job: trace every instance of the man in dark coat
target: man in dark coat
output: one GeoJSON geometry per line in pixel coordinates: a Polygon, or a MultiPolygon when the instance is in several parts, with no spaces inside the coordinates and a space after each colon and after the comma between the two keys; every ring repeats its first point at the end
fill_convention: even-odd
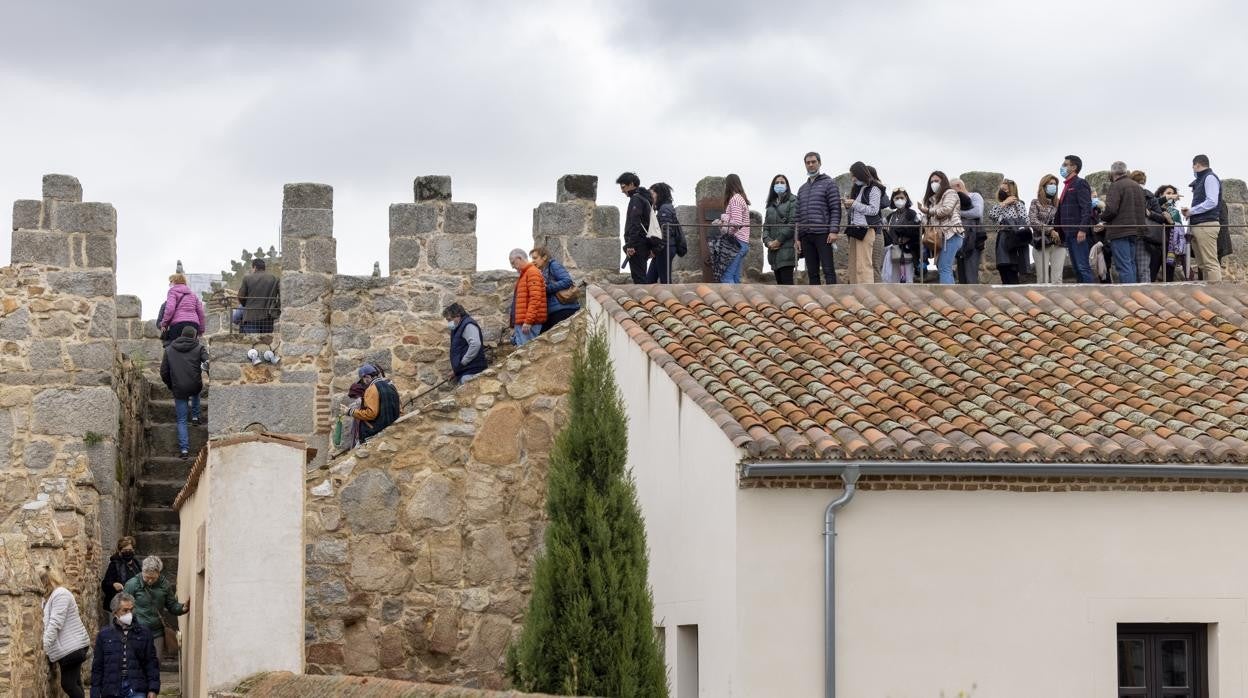
{"type": "Polygon", "coordinates": [[[198,340],[195,326],[183,327],[182,335],[175,339],[165,350],[160,369],[161,379],[173,394],[177,424],[177,433],[181,458],[189,458],[189,437],[187,425],[188,410],[192,421],[197,426],[200,422],[200,394],[203,389],[203,373],[208,368],[208,353],[198,340]]]}
{"type": "Polygon", "coordinates": [[[1082,160],[1078,156],[1068,155],[1064,160],[1059,172],[1064,181],[1064,186],[1060,195],[1054,219],[1054,228],[1066,242],[1070,259],[1079,283],[1093,283],[1094,279],[1089,259],[1093,242],[1089,222],[1092,217],[1091,188],[1087,181],[1079,176],[1082,169],[1082,160]]]}
{"type": "Polygon", "coordinates": [[[809,284],[817,285],[821,283],[821,269],[823,283],[835,284],[834,244],[839,236],[842,209],[840,191],[834,179],[820,172],[821,160],[819,153],[809,152],[803,160],[809,178],[798,190],[796,235],[795,252],[805,260],[809,284]]]}
{"type": "Polygon", "coordinates": [[[128,698],[136,694],[154,698],[160,693],[160,670],[151,632],[134,618],[134,598],[126,592],[116,594],[110,606],[112,613],[109,624],[98,633],[94,648],[91,676],[91,698],[128,698]]]}
{"type": "Polygon", "coordinates": [[[641,188],[639,176],[631,172],[625,172],[618,177],[616,181],[624,195],[630,199],[626,212],[624,228],[624,250],[633,283],[640,284],[646,283],[647,268],[650,257],[648,240],[652,202],[649,190],[641,188]]]}
{"type": "Polygon", "coordinates": [[[1111,257],[1120,283],[1136,283],[1138,278],[1136,246],[1142,244],[1142,237],[1147,234],[1147,206],[1143,188],[1130,177],[1130,172],[1123,161],[1116,161],[1111,165],[1110,174],[1112,182],[1108,192],[1105,209],[1100,217],[1105,229],[1107,243],[1111,248],[1111,257]]]}
{"type": "Polygon", "coordinates": [[[238,301],[244,309],[241,328],[242,333],[271,333],[274,329],[274,323],[280,314],[280,281],[274,274],[267,272],[265,260],[256,258],[252,260],[253,272],[244,277],[238,293],[238,301]]]}

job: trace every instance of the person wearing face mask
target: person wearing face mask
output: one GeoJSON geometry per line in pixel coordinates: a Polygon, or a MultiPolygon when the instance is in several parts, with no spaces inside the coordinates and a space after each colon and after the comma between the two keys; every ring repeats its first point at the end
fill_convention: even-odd
{"type": "Polygon", "coordinates": [[[646,284],[647,267],[650,260],[648,234],[652,204],[650,192],[640,186],[640,179],[634,172],[624,172],[615,181],[620,187],[621,193],[630,200],[626,211],[623,235],[624,241],[624,251],[632,282],[636,284],[646,284]]]}
{"type": "Polygon", "coordinates": [[[784,174],[778,174],[772,179],[770,192],[768,196],[762,237],[767,253],[767,260],[774,273],[777,285],[792,285],[794,281],[794,272],[796,265],[796,256],[794,238],[794,226],[797,215],[797,199],[790,190],[787,178],[784,174]]]}
{"type": "Polygon", "coordinates": [[[813,285],[837,283],[834,259],[835,244],[838,237],[841,224],[841,196],[835,180],[820,172],[821,156],[813,151],[805,154],[804,163],[808,178],[801,186],[797,194],[796,254],[805,260],[808,282],[813,285]]]}
{"type": "MultiPolygon", "coordinates": [[[[554,259],[546,247],[537,247],[530,251],[530,260],[541,272],[546,286],[547,318],[538,334],[542,334],[580,310],[572,276],[559,261],[554,259]]],[[[653,259],[651,265],[653,270],[655,263],[653,259]]]]}
{"type": "Polygon", "coordinates": [[[1147,205],[1143,188],[1130,177],[1130,171],[1124,162],[1116,161],[1111,164],[1110,172],[1111,182],[1101,219],[1105,229],[1105,238],[1112,251],[1111,255],[1119,283],[1136,283],[1141,280],[1137,268],[1137,248],[1141,243],[1140,237],[1147,233],[1147,205]]]}
{"type": "Polygon", "coordinates": [[[1056,199],[1059,189],[1059,179],[1051,174],[1041,178],[1035,199],[1031,200],[1028,209],[1028,223],[1032,230],[1032,243],[1036,268],[1037,283],[1052,284],[1062,284],[1067,251],[1061,232],[1053,226],[1056,210],[1056,199]]]}
{"type": "Polygon", "coordinates": [[[849,282],[856,284],[874,283],[874,266],[872,256],[875,238],[882,222],[881,211],[885,206],[886,192],[865,163],[858,161],[849,166],[854,185],[849,196],[842,200],[842,204],[849,214],[849,224],[845,231],[849,239],[849,282]]]}
{"type": "Polygon", "coordinates": [[[110,602],[111,619],[97,634],[91,672],[91,698],[134,698],[138,696],[156,698],[161,689],[159,662],[151,631],[141,623],[136,622],[134,611],[136,599],[128,593],[120,592],[110,602]]]}
{"type": "Polygon", "coordinates": [[[1142,235],[1138,240],[1136,261],[1137,277],[1141,283],[1157,281],[1165,258],[1165,249],[1166,226],[1171,220],[1154,192],[1146,187],[1147,181],[1146,173],[1140,170],[1133,170],[1129,177],[1140,186],[1145,196],[1147,221],[1146,228],[1147,233],[1142,235]]]}
{"type": "Polygon", "coordinates": [[[995,250],[996,264],[1003,284],[1020,284],[1020,273],[1025,271],[1028,259],[1027,255],[1030,238],[1026,233],[1028,224],[1028,209],[1020,200],[1017,184],[1012,180],[1004,178],[998,188],[997,197],[998,202],[989,210],[988,217],[999,226],[996,236],[995,250]]]}
{"type": "Polygon", "coordinates": [[[956,275],[958,283],[967,284],[978,284],[981,259],[987,238],[987,234],[982,223],[984,212],[984,199],[979,193],[969,191],[962,179],[955,179],[950,182],[951,187],[959,196],[959,215],[966,231],[964,244],[955,260],[956,275]]]}
{"type": "Polygon", "coordinates": [[[135,576],[139,575],[141,571],[139,561],[135,554],[135,539],[130,536],[123,536],[118,540],[115,553],[111,556],[103,579],[101,583],[101,599],[104,610],[108,610],[113,596],[122,591],[125,583],[135,576]]]}
{"type": "Polygon", "coordinates": [[[1155,193],[1164,213],[1167,222],[1165,230],[1166,239],[1165,262],[1166,267],[1165,281],[1187,281],[1190,277],[1190,270],[1188,260],[1190,248],[1187,238],[1187,230],[1183,223],[1183,218],[1178,205],[1181,196],[1173,185],[1163,185],[1157,189],[1155,193]]]}
{"type": "Polygon", "coordinates": [[[937,250],[937,263],[940,284],[955,284],[954,267],[956,255],[965,243],[965,231],[960,218],[960,200],[956,191],[952,188],[946,175],[941,171],[933,171],[929,177],[928,192],[918,210],[926,216],[923,224],[928,231],[924,235],[924,242],[937,250]]]}
{"type": "Polygon", "coordinates": [[[483,349],[483,336],[479,324],[459,303],[453,302],[444,309],[442,314],[450,332],[450,344],[449,351],[452,374],[459,384],[465,383],[473,376],[485,370],[488,364],[483,349]]]}
{"type": "Polygon", "coordinates": [[[184,604],[178,601],[175,587],[162,575],[163,563],[159,557],[149,555],[142,562],[140,575],[133,578],[124,585],[124,592],[133,599],[136,622],[144,626],[151,634],[154,645],[157,662],[162,660],[166,647],[165,636],[166,631],[161,615],[162,609],[175,617],[190,612],[191,604],[190,598],[184,604]]]}
{"type": "Polygon", "coordinates": [[[1091,214],[1088,224],[1091,230],[1092,247],[1089,253],[1089,264],[1092,270],[1093,279],[1097,283],[1112,283],[1113,255],[1113,249],[1106,236],[1106,225],[1102,220],[1102,216],[1105,206],[1105,200],[1093,189],[1091,203],[1091,214]]]}
{"type": "MultiPolygon", "coordinates": [[[[652,251],[653,257],[647,272],[647,283],[671,283],[671,267],[677,257],[683,257],[687,252],[687,243],[676,213],[672,189],[667,183],[661,182],[649,186],[655,213],[651,225],[657,220],[659,231],[651,231],[650,240],[655,240],[655,235],[660,235],[658,243],[652,251]]],[[[553,325],[557,320],[548,320],[548,324],[553,325]]],[[[548,281],[548,294],[551,286],[548,281]]]]}
{"type": "Polygon", "coordinates": [[[1064,181],[1058,197],[1054,218],[1054,227],[1061,236],[1067,249],[1078,283],[1090,283],[1094,281],[1089,258],[1092,245],[1091,224],[1093,214],[1091,186],[1080,175],[1082,168],[1082,161],[1077,155],[1067,155],[1058,173],[1064,181]]]}
{"type": "Polygon", "coordinates": [[[892,193],[891,198],[893,211],[888,217],[884,233],[885,244],[888,251],[885,263],[892,266],[892,277],[901,283],[913,283],[920,273],[921,232],[919,218],[905,189],[899,188],[892,193]],[[892,252],[891,247],[899,250],[900,254],[892,252]]]}

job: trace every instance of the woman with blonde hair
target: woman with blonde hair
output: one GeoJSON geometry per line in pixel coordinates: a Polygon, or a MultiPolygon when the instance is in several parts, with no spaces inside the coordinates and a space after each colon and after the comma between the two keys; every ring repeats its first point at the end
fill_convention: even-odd
{"type": "Polygon", "coordinates": [[[161,317],[157,320],[162,332],[162,338],[168,342],[180,336],[184,327],[189,326],[195,327],[198,335],[203,335],[205,328],[205,316],[203,304],[193,291],[189,288],[185,274],[175,273],[169,277],[169,287],[166,300],[162,307],[161,317]]]}
{"type": "Polygon", "coordinates": [[[50,566],[43,566],[37,574],[46,595],[43,607],[43,648],[49,663],[58,665],[60,676],[60,686],[69,698],[84,698],[84,692],[81,680],[81,667],[87,656],[90,640],[80,615],[78,604],[73,594],[64,585],[64,577],[50,566]]]}
{"type": "Polygon", "coordinates": [[[1046,174],[1039,182],[1036,198],[1031,200],[1028,211],[1028,221],[1032,231],[1032,246],[1034,250],[1037,283],[1062,284],[1067,254],[1067,248],[1061,231],[1055,228],[1053,224],[1057,207],[1057,198],[1060,180],[1052,174],[1046,174]]]}

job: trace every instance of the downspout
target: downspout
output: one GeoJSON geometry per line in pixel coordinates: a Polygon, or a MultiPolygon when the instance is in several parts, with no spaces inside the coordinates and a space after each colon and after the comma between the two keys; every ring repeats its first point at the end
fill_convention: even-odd
{"type": "Polygon", "coordinates": [[[858,466],[848,465],[840,475],[845,486],[841,496],[829,503],[825,510],[824,525],[824,567],[825,683],[824,698],[836,698],[836,612],[835,540],[835,514],[852,500],[856,492],[856,484],[859,474],[858,466]]]}

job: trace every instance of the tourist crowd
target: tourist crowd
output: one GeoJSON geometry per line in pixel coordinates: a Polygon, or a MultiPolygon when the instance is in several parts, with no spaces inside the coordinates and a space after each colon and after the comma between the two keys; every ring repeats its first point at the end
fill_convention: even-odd
{"type": "MultiPolygon", "coordinates": [[[[1030,200],[1014,180],[1003,178],[992,202],[941,171],[932,171],[916,200],[903,188],[887,189],[875,167],[858,161],[850,165],[851,189],[842,192],[835,179],[822,172],[820,154],[810,151],[804,159],[806,179],[795,192],[786,176],[778,173],[770,182],[760,236],[777,284],[793,284],[799,260],[803,260],[809,284],[837,283],[834,253],[843,236],[848,249],[848,283],[872,283],[877,278],[873,252],[877,238],[882,237],[884,253],[878,271],[881,281],[903,283],[925,281],[932,265],[939,283],[979,284],[981,258],[994,228],[993,253],[1002,284],[1016,284],[1034,269],[1038,283],[1061,283],[1068,263],[1078,283],[1130,283],[1223,278],[1220,260],[1231,252],[1227,208],[1220,181],[1205,154],[1192,158],[1191,207],[1181,207],[1179,188],[1168,184],[1149,190],[1146,174],[1119,161],[1110,165],[1108,189],[1096,193],[1082,175],[1084,164],[1076,154],[1064,157],[1057,175],[1043,174],[1030,200]]],[[[624,226],[624,255],[633,283],[669,283],[672,260],[688,251],[684,233],[676,217],[671,188],[662,182],[643,189],[637,174],[625,172],[616,181],[629,200],[624,226]]],[[[737,174],[725,178],[721,212],[705,233],[710,272],[714,282],[739,283],[750,246],[750,200],[737,174]]]]}

